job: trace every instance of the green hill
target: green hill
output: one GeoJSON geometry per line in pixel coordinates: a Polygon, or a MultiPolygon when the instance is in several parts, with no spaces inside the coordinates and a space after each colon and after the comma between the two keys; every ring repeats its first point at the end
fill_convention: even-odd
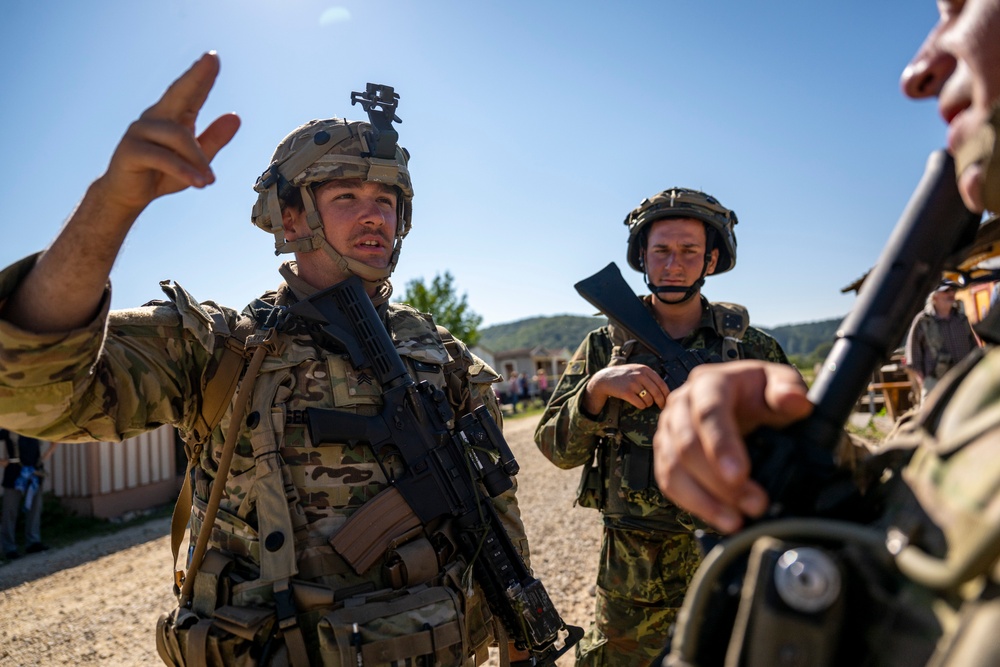
{"type": "Polygon", "coordinates": [[[566,347],[573,353],[583,340],[587,333],[608,323],[606,318],[601,317],[570,315],[558,315],[556,316],[540,316],[487,327],[481,330],[480,344],[491,351],[496,352],[539,346],[551,349],[566,347]]]}
{"type": "MultiPolygon", "coordinates": [[[[539,346],[551,349],[566,347],[574,351],[590,331],[606,324],[606,318],[600,317],[573,315],[540,316],[482,328],[480,344],[494,352],[539,346]]],[[[827,349],[834,340],[836,331],[843,318],[787,325],[766,329],[779,343],[788,355],[809,356],[819,348],[827,349]]]]}
{"type": "Polygon", "coordinates": [[[775,338],[788,355],[810,355],[819,347],[825,343],[830,344],[835,340],[836,332],[843,318],[832,319],[798,324],[785,325],[773,328],[764,329],[775,338]]]}

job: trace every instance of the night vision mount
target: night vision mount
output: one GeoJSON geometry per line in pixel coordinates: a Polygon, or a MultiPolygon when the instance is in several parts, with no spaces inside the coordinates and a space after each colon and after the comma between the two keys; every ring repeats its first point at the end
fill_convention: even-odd
{"type": "Polygon", "coordinates": [[[399,95],[393,91],[393,87],[380,84],[367,83],[365,93],[352,92],[351,97],[352,105],[359,103],[367,113],[373,129],[365,134],[371,152],[369,156],[384,159],[395,159],[398,134],[391,122],[402,122],[395,112],[398,105],[399,95]]]}

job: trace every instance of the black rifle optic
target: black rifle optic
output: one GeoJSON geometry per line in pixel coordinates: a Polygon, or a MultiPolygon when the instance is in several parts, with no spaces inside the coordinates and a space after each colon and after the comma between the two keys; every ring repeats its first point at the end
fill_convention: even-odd
{"type": "Polygon", "coordinates": [[[575,284],[577,292],[617,325],[625,329],[637,340],[659,357],[661,367],[659,371],[669,389],[674,390],[686,380],[691,370],[697,365],[720,360],[703,349],[688,350],[664,332],[647,308],[624,279],[616,264],[612,262],[599,272],[575,284]]]}
{"type": "Polygon", "coordinates": [[[381,84],[367,83],[365,93],[353,91],[351,95],[352,105],[359,103],[368,115],[373,129],[366,136],[373,157],[384,159],[394,159],[398,137],[398,132],[392,127],[392,122],[403,122],[395,113],[398,104],[399,94],[394,92],[393,87],[381,84]]]}
{"type": "Polygon", "coordinates": [[[532,577],[501,523],[491,499],[510,488],[518,467],[511,451],[485,405],[459,418],[453,429],[448,428],[455,415],[443,391],[425,381],[415,382],[410,376],[389,335],[356,275],[289,308],[289,312],[321,326],[323,331],[342,346],[354,367],[371,369],[383,389],[383,408],[378,416],[364,416],[336,410],[307,408],[308,429],[314,444],[334,442],[369,445],[390,482],[422,524],[449,517],[458,528],[460,547],[494,614],[501,619],[518,649],[529,650],[538,665],[549,665],[579,641],[584,631],[564,624],[540,580],[532,577]],[[402,463],[406,471],[393,478],[386,463],[389,458],[402,463]],[[567,631],[561,647],[557,646],[561,631],[567,631]]]}

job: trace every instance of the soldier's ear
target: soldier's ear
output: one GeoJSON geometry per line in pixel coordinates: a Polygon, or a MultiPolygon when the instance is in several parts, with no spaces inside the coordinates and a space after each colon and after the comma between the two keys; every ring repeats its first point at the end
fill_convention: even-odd
{"type": "Polygon", "coordinates": [[[284,237],[286,241],[293,241],[302,237],[303,229],[308,229],[305,219],[305,211],[292,206],[285,206],[282,211],[282,226],[284,230],[284,237]]]}
{"type": "Polygon", "coordinates": [[[710,275],[713,274],[717,266],[719,255],[719,249],[714,247],[710,253],[709,253],[711,257],[707,266],[706,275],[710,275]]]}

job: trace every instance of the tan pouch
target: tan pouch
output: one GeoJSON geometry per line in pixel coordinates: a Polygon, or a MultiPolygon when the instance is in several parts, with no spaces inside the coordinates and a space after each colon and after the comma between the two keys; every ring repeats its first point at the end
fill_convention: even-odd
{"type": "Polygon", "coordinates": [[[428,663],[443,667],[464,665],[469,651],[460,597],[447,586],[421,587],[395,592],[382,592],[347,600],[344,607],[331,612],[322,618],[317,628],[323,665],[330,667],[352,667],[361,663],[368,667],[425,656],[429,657],[428,663]]]}

